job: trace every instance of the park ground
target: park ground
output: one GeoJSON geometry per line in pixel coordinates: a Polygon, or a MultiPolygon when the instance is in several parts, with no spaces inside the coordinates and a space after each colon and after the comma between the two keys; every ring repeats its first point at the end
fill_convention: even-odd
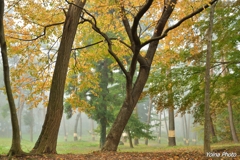
{"type": "MultiPolygon", "coordinates": [[[[54,155],[28,155],[16,157],[12,157],[13,160],[45,160],[49,159],[64,160],[86,160],[121,160],[163,160],[167,159],[172,160],[190,160],[213,159],[233,159],[240,160],[240,144],[235,144],[230,142],[218,143],[212,145],[212,152],[207,156],[203,152],[203,145],[193,145],[187,146],[180,144],[177,146],[172,147],[168,147],[166,143],[164,144],[159,144],[151,140],[148,146],[144,145],[143,142],[131,149],[128,144],[123,145],[119,147],[117,152],[99,152],[98,141],[87,141],[83,140],[78,142],[70,141],[66,142],[60,141],[58,144],[57,150],[58,154],[54,155]]],[[[2,160],[9,159],[6,155],[10,147],[11,139],[6,139],[0,138],[1,143],[0,144],[0,159],[2,160]]],[[[29,152],[34,144],[34,143],[26,140],[22,140],[22,147],[25,152],[29,152]]]]}

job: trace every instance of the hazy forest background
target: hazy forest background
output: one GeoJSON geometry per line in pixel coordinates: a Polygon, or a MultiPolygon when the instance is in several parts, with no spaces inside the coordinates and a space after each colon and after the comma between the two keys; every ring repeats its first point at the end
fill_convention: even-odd
{"type": "Polygon", "coordinates": [[[239,144],[240,128],[240,101],[239,97],[240,65],[240,0],[215,0],[211,1],[205,0],[191,2],[186,0],[179,2],[175,0],[159,1],[148,0],[118,1],[111,0],[99,1],[76,0],[72,1],[14,1],[1,1],[1,49],[2,57],[0,75],[0,154],[21,155],[27,152],[32,154],[79,153],[89,153],[96,150],[107,151],[116,151],[139,147],[139,151],[156,151],[168,146],[199,146],[205,153],[211,151],[211,145],[228,143],[233,146],[239,144]],[[64,145],[70,147],[64,149],[64,145]]]}

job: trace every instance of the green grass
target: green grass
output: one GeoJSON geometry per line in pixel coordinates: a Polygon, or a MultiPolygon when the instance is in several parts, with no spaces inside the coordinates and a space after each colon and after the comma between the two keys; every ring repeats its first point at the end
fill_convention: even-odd
{"type": "MultiPolygon", "coordinates": [[[[135,146],[133,147],[135,148],[130,148],[128,142],[125,142],[125,144],[118,147],[118,151],[121,152],[172,152],[188,150],[189,151],[197,150],[202,152],[203,151],[203,147],[202,145],[188,146],[183,145],[179,143],[178,142],[177,146],[172,147],[168,147],[166,143],[162,144],[159,144],[155,141],[149,141],[149,145],[147,147],[144,143],[144,140],[140,140],[139,145],[135,146]]],[[[70,153],[75,154],[84,154],[99,150],[99,145],[98,140],[94,141],[91,141],[91,137],[87,137],[83,138],[83,140],[75,142],[71,139],[69,139],[66,143],[61,136],[59,139],[57,147],[57,152],[60,154],[66,154],[70,153]]],[[[10,148],[11,144],[11,138],[0,138],[0,154],[7,154],[10,148]]],[[[33,147],[35,142],[30,142],[29,140],[23,139],[21,143],[22,147],[22,149],[26,152],[30,152],[33,147]]],[[[227,142],[223,143],[218,143],[211,145],[212,149],[225,147],[232,146],[240,146],[240,144],[236,144],[231,142],[227,142]]]]}

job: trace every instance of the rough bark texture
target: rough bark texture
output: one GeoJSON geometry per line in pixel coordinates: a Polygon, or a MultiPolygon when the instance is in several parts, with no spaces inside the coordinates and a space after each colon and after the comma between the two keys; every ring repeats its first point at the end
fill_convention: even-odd
{"type": "Polygon", "coordinates": [[[210,60],[211,62],[211,57],[212,47],[211,49],[212,43],[212,30],[213,26],[214,10],[216,2],[211,7],[210,13],[210,17],[209,24],[208,33],[207,37],[208,37],[206,60],[206,64],[205,79],[205,102],[204,115],[205,119],[204,124],[204,152],[206,153],[211,151],[210,144],[210,122],[211,124],[210,115],[210,71],[211,67],[210,60]]]}
{"type": "Polygon", "coordinates": [[[9,105],[11,118],[12,128],[12,142],[11,147],[8,153],[9,157],[13,156],[11,155],[16,155],[23,154],[20,143],[20,133],[18,121],[16,108],[12,92],[10,81],[10,74],[8,61],[7,48],[5,38],[4,27],[3,23],[4,7],[4,0],[0,0],[0,38],[1,52],[3,64],[4,81],[9,105]]]}
{"type": "Polygon", "coordinates": [[[81,6],[82,8],[85,4],[85,1],[83,2],[79,0],[75,0],[74,2],[78,7],[74,5],[70,5],[66,18],[64,25],[62,38],[59,49],[56,63],[53,75],[48,105],[47,112],[41,133],[31,153],[44,153],[55,154],[56,152],[57,139],[61,120],[63,112],[63,101],[64,89],[68,67],[72,46],[75,36],[80,16],[82,12],[81,6]]]}

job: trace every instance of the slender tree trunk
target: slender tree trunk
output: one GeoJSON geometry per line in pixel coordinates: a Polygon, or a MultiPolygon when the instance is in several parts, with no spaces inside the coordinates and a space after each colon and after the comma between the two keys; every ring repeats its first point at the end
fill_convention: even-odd
{"type": "Polygon", "coordinates": [[[79,115],[80,113],[79,120],[79,135],[78,140],[81,140],[82,138],[82,113],[80,111],[79,115]]]}
{"type": "Polygon", "coordinates": [[[74,137],[74,141],[77,141],[78,140],[78,136],[77,132],[78,122],[80,117],[80,113],[78,113],[76,117],[74,128],[74,132],[73,137],[74,137]]]}
{"type": "Polygon", "coordinates": [[[161,128],[162,122],[161,115],[162,117],[162,112],[160,112],[159,115],[159,121],[160,119],[159,125],[158,138],[158,143],[161,144],[161,128]]]}
{"type": "MultiPolygon", "coordinates": [[[[228,107],[228,108],[229,124],[231,132],[232,138],[235,143],[238,143],[239,142],[235,127],[233,119],[233,115],[232,106],[231,100],[229,100],[227,105],[228,107]]],[[[224,65],[222,65],[223,75],[224,77],[227,73],[227,70],[224,65]]],[[[224,63],[224,58],[222,55],[222,60],[224,63]]]]}
{"type": "Polygon", "coordinates": [[[228,109],[229,119],[229,123],[231,131],[231,134],[234,142],[237,143],[239,142],[238,137],[236,133],[236,131],[233,120],[233,114],[231,101],[229,99],[228,104],[228,109]]]}
{"type": "Polygon", "coordinates": [[[130,148],[134,148],[133,145],[132,140],[132,136],[130,130],[127,130],[128,137],[129,141],[130,148]]]}
{"type": "Polygon", "coordinates": [[[186,146],[186,131],[185,118],[184,119],[185,115],[186,114],[184,114],[181,119],[182,119],[182,125],[183,137],[183,141],[186,146]]]}
{"type": "Polygon", "coordinates": [[[0,0],[0,38],[1,52],[3,64],[3,70],[5,87],[7,95],[10,111],[12,127],[12,142],[11,147],[8,153],[8,156],[11,157],[12,155],[16,155],[23,154],[20,143],[20,134],[19,125],[18,121],[16,108],[12,92],[10,81],[9,65],[8,61],[7,48],[5,39],[5,35],[3,22],[4,10],[4,0],[0,0]]]}
{"type": "Polygon", "coordinates": [[[66,18],[63,29],[63,33],[59,49],[55,67],[53,75],[51,87],[50,91],[49,100],[46,117],[43,125],[41,133],[34,147],[30,153],[44,153],[55,154],[56,152],[57,140],[59,129],[60,124],[63,112],[63,100],[64,90],[69,61],[73,43],[76,33],[77,28],[79,23],[80,16],[82,12],[82,7],[84,7],[86,0],[83,1],[79,0],[74,0],[75,5],[70,5],[69,8],[67,15],[66,13],[66,18]]]}
{"type": "Polygon", "coordinates": [[[207,34],[208,39],[207,48],[206,63],[205,80],[205,102],[204,115],[205,119],[204,126],[204,152],[206,153],[211,151],[210,144],[210,107],[210,70],[211,66],[210,61],[211,61],[211,57],[212,47],[211,49],[212,43],[212,30],[213,26],[214,10],[216,3],[215,3],[211,6],[210,15],[209,25],[208,32],[208,36],[207,34]]]}
{"type": "Polygon", "coordinates": [[[63,124],[64,136],[64,140],[67,141],[67,134],[65,121],[65,117],[63,115],[62,120],[63,124]]]}
{"type": "MultiPolygon", "coordinates": [[[[92,141],[95,141],[95,135],[94,126],[94,122],[91,118],[91,129],[92,137],[92,141]]],[[[106,135],[105,136],[106,138],[106,135]]]]}
{"type": "Polygon", "coordinates": [[[107,122],[106,117],[104,117],[100,119],[100,147],[102,148],[106,140],[106,134],[107,136],[106,132],[107,126],[107,122]]]}
{"type": "Polygon", "coordinates": [[[30,124],[30,141],[33,142],[33,136],[34,122],[34,118],[33,109],[34,108],[30,109],[30,113],[32,121],[30,124]]]}
{"type": "Polygon", "coordinates": [[[21,140],[22,138],[22,134],[21,130],[22,126],[22,113],[24,106],[25,101],[24,103],[24,97],[22,97],[22,95],[21,88],[19,89],[20,91],[18,99],[18,102],[17,107],[18,105],[17,110],[17,115],[19,124],[20,138],[21,140]]]}
{"type": "MultiPolygon", "coordinates": [[[[139,143],[139,138],[138,137],[134,137],[134,145],[138,145],[139,143]]],[[[134,110],[135,113],[138,118],[138,107],[137,104],[134,110]]]]}
{"type": "MultiPolygon", "coordinates": [[[[149,125],[151,120],[151,116],[152,104],[152,99],[153,98],[149,97],[149,103],[148,110],[147,123],[149,125]]],[[[148,145],[148,138],[145,138],[145,145],[148,145]]],[[[149,130],[146,131],[149,132],[149,130]]]]}
{"type": "Polygon", "coordinates": [[[167,121],[165,113],[165,109],[163,113],[164,113],[164,119],[166,131],[166,132],[168,136],[168,128],[167,121]]]}
{"type": "Polygon", "coordinates": [[[171,82],[167,85],[166,89],[167,87],[168,98],[167,107],[169,108],[168,112],[169,110],[169,125],[168,140],[169,140],[168,143],[169,146],[176,146],[175,131],[175,124],[174,107],[173,97],[172,86],[172,82],[171,78],[172,80],[171,73],[171,69],[170,67],[168,73],[167,71],[167,76],[170,81],[171,82]]]}
{"type": "Polygon", "coordinates": [[[212,138],[211,136],[212,140],[213,143],[217,142],[217,138],[216,133],[214,127],[213,120],[211,116],[210,117],[210,130],[212,138]]]}
{"type": "Polygon", "coordinates": [[[184,114],[184,118],[185,130],[185,144],[188,145],[189,145],[189,137],[188,130],[189,126],[187,124],[186,114],[184,114]]]}

